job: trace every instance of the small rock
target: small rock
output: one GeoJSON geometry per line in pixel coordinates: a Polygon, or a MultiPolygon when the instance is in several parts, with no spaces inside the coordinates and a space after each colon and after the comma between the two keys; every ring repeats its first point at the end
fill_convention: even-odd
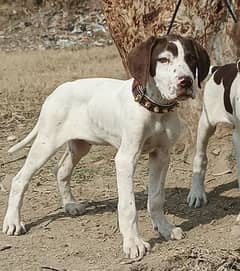
{"type": "Polygon", "coordinates": [[[33,24],[29,21],[25,21],[27,22],[24,22],[24,26],[27,27],[31,26],[33,24]]]}
{"type": "Polygon", "coordinates": [[[7,141],[10,142],[10,141],[14,141],[18,138],[16,136],[12,135],[11,135],[7,137],[7,141]]]}
{"type": "Polygon", "coordinates": [[[96,24],[93,29],[93,32],[104,32],[105,34],[106,30],[104,26],[100,24],[96,24]]]}
{"type": "Polygon", "coordinates": [[[233,225],[231,229],[231,232],[232,238],[236,239],[240,239],[240,225],[233,225]]]}
{"type": "Polygon", "coordinates": [[[75,42],[68,39],[63,39],[65,38],[57,40],[56,45],[60,47],[61,48],[62,48],[74,45],[75,43],[75,42]]]}
{"type": "Polygon", "coordinates": [[[103,47],[104,45],[102,42],[96,41],[95,40],[94,45],[98,47],[103,47]]]}
{"type": "Polygon", "coordinates": [[[178,143],[175,147],[174,151],[176,154],[180,154],[184,151],[186,147],[184,143],[178,143]]]}
{"type": "Polygon", "coordinates": [[[220,154],[221,150],[217,148],[215,149],[213,149],[211,153],[216,156],[218,156],[220,154]]]}

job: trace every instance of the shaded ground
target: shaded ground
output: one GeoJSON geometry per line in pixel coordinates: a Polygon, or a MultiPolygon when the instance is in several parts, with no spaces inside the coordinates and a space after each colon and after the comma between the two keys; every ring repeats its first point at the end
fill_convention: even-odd
{"type": "MultiPolygon", "coordinates": [[[[116,211],[117,201],[116,184],[113,159],[115,150],[110,147],[94,147],[88,156],[83,159],[73,174],[72,185],[74,193],[79,200],[88,200],[90,204],[87,213],[80,217],[70,217],[64,214],[61,208],[60,196],[56,190],[55,178],[53,172],[60,153],[51,159],[34,178],[26,194],[23,209],[23,219],[27,224],[29,231],[26,235],[18,237],[8,237],[0,233],[0,269],[5,271],[46,270],[51,267],[60,270],[225,270],[239,270],[239,239],[230,232],[239,211],[239,193],[235,178],[234,159],[231,152],[231,133],[225,128],[212,139],[209,150],[209,170],[206,178],[209,204],[201,209],[189,209],[186,202],[191,176],[191,164],[184,163],[181,140],[173,151],[171,164],[168,176],[165,212],[171,222],[181,226],[187,234],[184,240],[166,242],[153,232],[146,209],[147,155],[141,158],[137,171],[135,184],[140,226],[143,237],[153,245],[152,252],[139,263],[128,265],[119,264],[122,258],[121,237],[117,227],[117,218],[116,211]],[[223,174],[230,168],[233,173],[223,174]]],[[[96,48],[72,52],[67,50],[1,53],[0,80],[0,150],[1,180],[6,192],[0,190],[0,224],[2,224],[11,179],[23,163],[22,157],[27,153],[25,149],[11,156],[7,154],[7,150],[15,141],[7,141],[8,136],[16,136],[19,140],[33,127],[44,99],[56,86],[65,81],[83,77],[103,76],[121,78],[125,76],[118,53],[114,47],[96,48]]]]}

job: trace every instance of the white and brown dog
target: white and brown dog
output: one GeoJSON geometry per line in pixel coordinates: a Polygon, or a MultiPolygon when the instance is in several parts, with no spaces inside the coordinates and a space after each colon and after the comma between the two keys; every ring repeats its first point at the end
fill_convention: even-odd
{"type": "Polygon", "coordinates": [[[193,163],[193,169],[192,186],[189,194],[187,200],[190,207],[200,207],[202,203],[207,203],[207,198],[204,187],[204,182],[207,165],[207,157],[206,150],[210,136],[214,133],[217,123],[222,122],[233,124],[233,142],[236,155],[238,175],[238,181],[240,186],[240,141],[239,143],[240,135],[240,60],[239,62],[211,68],[213,74],[206,84],[204,94],[202,111],[198,126],[196,152],[193,163]]]}
{"type": "Polygon", "coordinates": [[[23,232],[25,228],[20,218],[20,211],[23,200],[23,195],[33,174],[66,142],[68,147],[58,166],[57,179],[65,210],[71,213],[76,213],[81,207],[74,198],[71,192],[69,183],[72,171],[81,158],[88,153],[93,144],[110,144],[118,149],[115,159],[117,176],[119,225],[123,238],[123,250],[131,258],[141,258],[150,247],[148,243],[142,240],[139,234],[133,184],[133,178],[138,159],[142,152],[149,153],[150,173],[148,201],[148,208],[154,229],[161,233],[167,239],[180,239],[184,236],[182,230],[168,223],[163,213],[164,195],[164,184],[169,162],[169,150],[178,137],[180,125],[175,109],[177,101],[195,97],[196,87],[194,81],[197,74],[198,84],[207,76],[209,68],[209,58],[207,52],[193,40],[174,35],[170,35],[161,38],[151,37],[130,52],[128,60],[130,71],[134,79],[124,81],[120,80],[101,78],[79,80],[62,84],[48,97],[42,107],[38,122],[28,136],[8,151],[13,152],[21,148],[35,138],[24,165],[17,175],[13,178],[6,215],[3,224],[3,232],[9,235],[17,235],[23,232]]]}

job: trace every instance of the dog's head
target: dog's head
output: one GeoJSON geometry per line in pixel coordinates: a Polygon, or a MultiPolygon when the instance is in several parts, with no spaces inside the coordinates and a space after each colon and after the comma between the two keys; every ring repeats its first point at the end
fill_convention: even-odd
{"type": "Polygon", "coordinates": [[[151,76],[154,79],[155,83],[163,98],[167,100],[182,99],[190,97],[194,98],[196,94],[196,88],[195,79],[197,79],[199,88],[202,82],[208,74],[210,63],[208,54],[204,48],[195,41],[189,38],[185,38],[177,35],[171,35],[158,38],[154,37],[149,38],[131,51],[128,56],[128,64],[131,75],[145,87],[151,76]]]}

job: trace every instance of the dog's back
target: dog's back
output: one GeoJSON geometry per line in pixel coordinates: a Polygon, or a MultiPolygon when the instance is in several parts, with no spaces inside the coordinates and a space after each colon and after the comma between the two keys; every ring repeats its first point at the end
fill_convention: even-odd
{"type": "Polygon", "coordinates": [[[214,125],[219,122],[233,123],[236,116],[239,120],[240,118],[240,73],[238,70],[236,63],[232,63],[221,66],[215,66],[211,68],[212,75],[206,84],[204,92],[203,109],[206,113],[210,123],[214,125]]]}

